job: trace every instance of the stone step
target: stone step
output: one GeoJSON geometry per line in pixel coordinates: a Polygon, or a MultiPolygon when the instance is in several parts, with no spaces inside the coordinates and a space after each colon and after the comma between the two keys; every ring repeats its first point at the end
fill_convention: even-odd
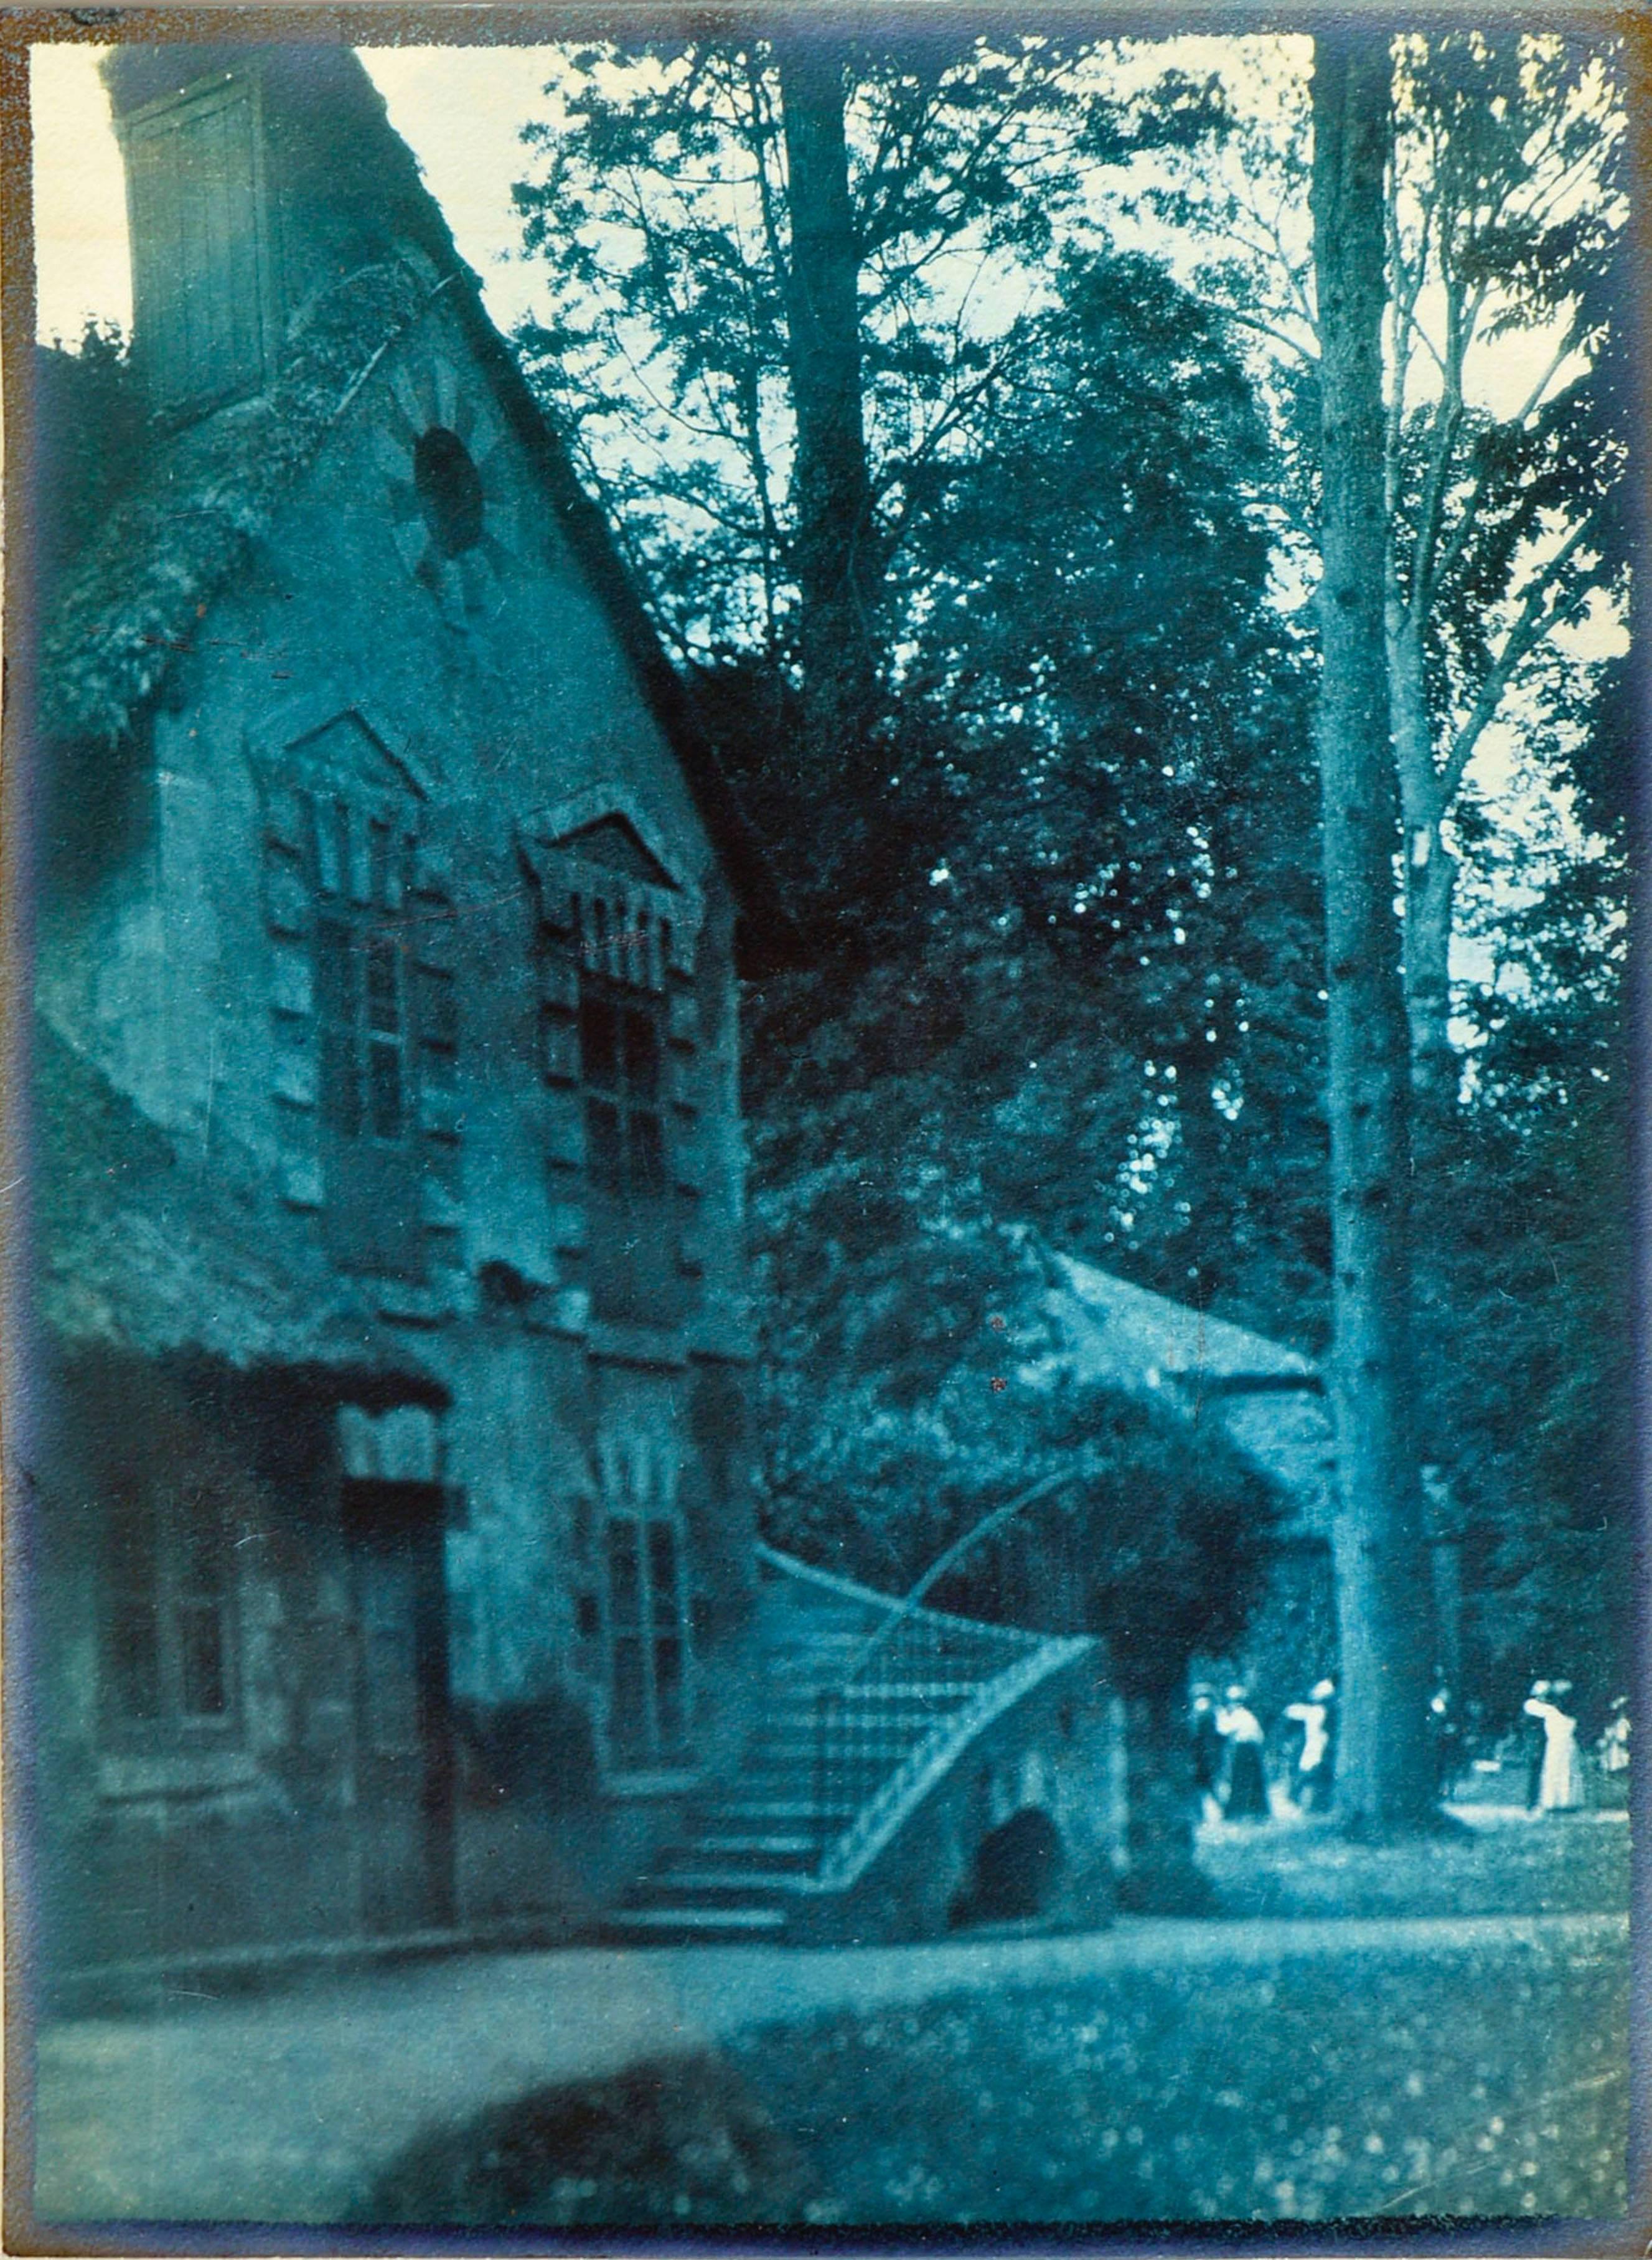
{"type": "Polygon", "coordinates": [[[641,1888],[652,1899],[669,1894],[674,1901],[681,1895],[716,1896],[726,1893],[744,1894],[764,1890],[788,1892],[797,1884],[798,1870],[760,1870],[732,1866],[725,1868],[673,1868],[645,1881],[641,1888]]]}
{"type": "Polygon", "coordinates": [[[708,1856],[760,1856],[785,1858],[811,1856],[815,1848],[816,1837],[808,1834],[731,1834],[708,1832],[697,1838],[696,1849],[708,1856]]]}
{"type": "Polygon", "coordinates": [[[615,1910],[604,1920],[604,1934],[622,1940],[643,1936],[669,1939],[674,1935],[698,1938],[779,1932],[786,1926],[787,1910],[777,1906],[738,1905],[716,1906],[660,1906],[615,1910]]]}
{"type": "Polygon", "coordinates": [[[821,1819],[847,1820],[855,1809],[851,1805],[840,1805],[823,1810],[812,1800],[784,1797],[769,1798],[752,1796],[723,1801],[707,1809],[707,1822],[720,1823],[732,1820],[815,1821],[821,1819]]]}
{"type": "Polygon", "coordinates": [[[841,1692],[840,1699],[849,1706],[912,1702],[927,1705],[948,1701],[957,1702],[973,1696],[988,1679],[997,1676],[996,1670],[971,1678],[925,1679],[862,1687],[854,1687],[841,1692]]]}

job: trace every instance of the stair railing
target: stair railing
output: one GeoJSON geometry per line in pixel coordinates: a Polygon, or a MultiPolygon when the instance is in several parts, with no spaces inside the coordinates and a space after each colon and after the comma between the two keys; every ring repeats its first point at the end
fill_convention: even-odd
{"type": "Polygon", "coordinates": [[[937,1717],[935,1707],[943,1698],[963,1699],[982,1676],[982,1665],[1001,1666],[1041,1643],[1040,1634],[926,1611],[924,1599],[969,1553],[1021,1513],[1076,1479],[1072,1470],[1048,1475],[988,1514],[942,1552],[853,1656],[840,1683],[817,1691],[815,1701],[813,1823],[817,1873],[824,1867],[831,1847],[937,1717]]]}

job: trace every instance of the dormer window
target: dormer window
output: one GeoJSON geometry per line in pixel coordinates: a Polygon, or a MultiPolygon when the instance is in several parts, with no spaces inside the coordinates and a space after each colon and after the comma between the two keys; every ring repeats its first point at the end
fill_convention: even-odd
{"type": "Polygon", "coordinates": [[[568,1252],[581,1255],[593,1317],[619,1324],[669,1329],[683,1323],[699,1266],[693,1227],[699,1198],[695,948],[703,909],[697,894],[671,870],[647,819],[633,808],[592,807],[595,794],[524,827],[522,850],[537,883],[540,1055],[547,1091],[544,1117],[552,1197],[568,1252]]]}

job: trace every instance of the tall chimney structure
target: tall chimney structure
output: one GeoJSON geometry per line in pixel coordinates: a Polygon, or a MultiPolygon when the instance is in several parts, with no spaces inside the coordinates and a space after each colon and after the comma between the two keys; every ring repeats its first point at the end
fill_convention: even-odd
{"type": "Polygon", "coordinates": [[[153,410],[181,421],[265,388],[280,366],[286,340],[318,292],[395,250],[418,252],[444,272],[456,264],[449,237],[420,190],[411,155],[384,127],[384,104],[352,52],[341,46],[183,44],[118,46],[103,67],[125,162],[133,284],[133,360],[153,410]]]}

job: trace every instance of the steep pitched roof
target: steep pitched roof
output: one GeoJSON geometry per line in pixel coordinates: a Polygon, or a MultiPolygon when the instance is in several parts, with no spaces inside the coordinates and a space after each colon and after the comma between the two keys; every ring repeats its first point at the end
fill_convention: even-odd
{"type": "Polygon", "coordinates": [[[381,1396],[389,1382],[406,1396],[433,1400],[444,1393],[401,1338],[381,1322],[354,1282],[339,1274],[297,1235],[270,1231],[265,1177],[254,1162],[215,1134],[210,1167],[195,1165],[95,1068],[37,1018],[31,1084],[36,1316],[68,1343],[112,1342],[151,1355],[203,1351],[243,1370],[268,1363],[325,1368],[340,1379],[369,1376],[381,1396]]]}
{"type": "MultiPolygon", "coordinates": [[[[335,282],[306,308],[275,382],[262,396],[220,410],[151,447],[143,472],[70,573],[41,638],[38,717],[47,736],[61,740],[118,738],[160,686],[204,606],[225,583],[383,358],[439,295],[451,306],[676,756],[742,905],[744,955],[754,966],[790,954],[793,932],[755,836],[664,652],[598,508],[580,486],[564,448],[483,304],[479,280],[463,261],[408,148],[390,125],[383,101],[349,49],[269,49],[264,68],[279,71],[304,55],[306,130],[336,137],[340,196],[375,204],[386,254],[335,282]]],[[[118,48],[107,68],[112,89],[128,106],[232,64],[245,50],[184,46],[118,48]]]]}
{"type": "Polygon", "coordinates": [[[1217,1421],[1234,1446],[1294,1501],[1298,1531],[1329,1534],[1335,1438],[1319,1369],[1299,1352],[1064,1255],[1051,1255],[1046,1308],[1061,1345],[1050,1358],[1081,1382],[1106,1383],[1131,1393],[1166,1399],[1185,1416],[1217,1421]]]}
{"type": "Polygon", "coordinates": [[[200,607],[208,603],[268,525],[275,507],[354,397],[364,373],[425,309],[432,292],[407,266],[393,261],[335,286],[313,309],[275,384],[263,396],[227,407],[150,449],[141,476],[116,504],[67,580],[42,636],[39,719],[48,736],[63,740],[119,737],[190,642],[200,607]]]}

